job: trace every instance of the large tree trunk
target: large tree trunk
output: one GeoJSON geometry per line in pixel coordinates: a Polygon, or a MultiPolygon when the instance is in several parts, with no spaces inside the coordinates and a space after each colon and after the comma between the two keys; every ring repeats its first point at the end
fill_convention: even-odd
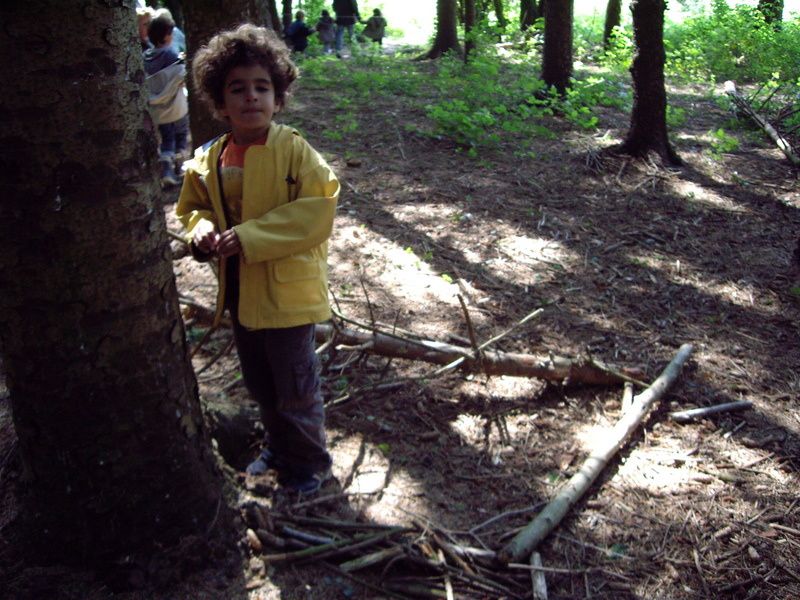
{"type": "Polygon", "coordinates": [[[522,32],[533,26],[535,22],[540,16],[536,1],[537,0],[520,0],[520,25],[522,32]]]}
{"type": "MultiPolygon", "coordinates": [[[[187,41],[187,54],[190,71],[192,58],[197,50],[209,41],[211,37],[219,32],[247,22],[270,27],[273,22],[268,2],[261,0],[191,0],[184,3],[185,32],[187,41]]],[[[190,76],[188,83],[189,89],[190,125],[192,141],[195,148],[229,129],[226,124],[214,118],[206,105],[202,103],[193,91],[193,83],[190,76]]]]}
{"type": "Polygon", "coordinates": [[[608,0],[605,17],[603,39],[603,45],[604,49],[608,49],[614,28],[619,26],[621,22],[621,0],[608,0]]]}
{"type": "Polygon", "coordinates": [[[636,52],[631,68],[634,96],[630,130],[619,151],[636,156],[645,156],[651,151],[658,153],[666,163],[676,165],[682,163],[669,142],[666,123],[666,94],[664,80],[665,51],[663,41],[663,28],[665,4],[664,0],[633,0],[631,5],[636,52]]]}
{"type": "Polygon", "coordinates": [[[4,92],[0,98],[4,143],[0,144],[0,167],[3,173],[0,232],[5,245],[0,260],[0,341],[26,489],[24,516],[34,525],[39,555],[71,562],[92,562],[143,551],[149,553],[188,534],[202,534],[214,518],[221,493],[185,341],[155,165],[158,156],[153,124],[147,112],[143,67],[131,3],[66,3],[55,0],[6,0],[0,9],[0,78],[4,92]]]}
{"type": "Polygon", "coordinates": [[[759,0],[758,5],[758,9],[762,14],[766,23],[771,24],[776,28],[780,28],[782,21],[784,2],[783,0],[759,0]]]}
{"type": "Polygon", "coordinates": [[[545,20],[543,58],[542,78],[546,84],[563,93],[569,85],[572,74],[572,57],[573,47],[572,38],[573,0],[545,0],[545,20]]]}
{"type": "Polygon", "coordinates": [[[456,0],[437,0],[437,14],[436,35],[431,50],[421,58],[435,59],[440,57],[447,52],[453,51],[461,55],[462,53],[458,40],[456,21],[456,0]]]}

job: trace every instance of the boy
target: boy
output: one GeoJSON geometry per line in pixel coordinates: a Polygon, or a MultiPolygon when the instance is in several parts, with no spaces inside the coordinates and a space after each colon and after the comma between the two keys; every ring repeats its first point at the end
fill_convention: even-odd
{"type": "Polygon", "coordinates": [[[148,27],[148,36],[153,46],[144,52],[144,61],[150,105],[153,117],[158,126],[161,139],[159,161],[161,168],[161,185],[165,187],[177,185],[181,176],[179,157],[183,156],[187,148],[188,126],[188,104],[185,88],[185,66],[172,47],[173,35],[175,24],[169,11],[162,9],[155,14],[148,27]]]}
{"type": "Polygon", "coordinates": [[[285,106],[289,86],[299,75],[286,46],[273,31],[248,24],[217,35],[196,53],[193,63],[195,88],[231,130],[197,150],[187,167],[176,213],[189,232],[193,254],[200,260],[220,257],[217,323],[225,307],[230,311],[245,385],[260,406],[269,444],[247,468],[248,475],[258,475],[275,468],[282,484],[291,491],[307,494],[316,492],[330,473],[331,459],[327,451],[317,357],[314,351],[314,324],[330,318],[327,287],[327,248],[340,188],[335,175],[318,153],[292,128],[274,123],[271,118],[285,106]]]}
{"type": "Polygon", "coordinates": [[[294,52],[304,52],[308,45],[308,39],[315,31],[305,23],[305,12],[301,10],[296,13],[294,22],[292,22],[286,30],[286,37],[294,52]]]}

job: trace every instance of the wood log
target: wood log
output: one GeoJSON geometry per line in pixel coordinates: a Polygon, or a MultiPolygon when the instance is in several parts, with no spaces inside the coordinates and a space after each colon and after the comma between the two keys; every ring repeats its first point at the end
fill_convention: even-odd
{"type": "MultiPolygon", "coordinates": [[[[593,360],[576,360],[559,356],[542,356],[486,350],[477,358],[466,348],[429,340],[408,340],[380,333],[361,332],[350,329],[336,329],[337,341],[345,345],[363,348],[370,353],[382,356],[422,361],[440,365],[447,365],[458,359],[464,359],[459,368],[464,372],[537,378],[562,383],[579,383],[593,385],[605,385],[618,384],[641,375],[639,371],[614,368],[593,360]]],[[[325,323],[316,326],[318,342],[329,339],[334,333],[333,325],[325,323]]]]}
{"type": "Polygon", "coordinates": [[[502,563],[521,562],[523,558],[529,556],[543,539],[559,524],[568,511],[593,483],[611,459],[626,442],[642,421],[653,405],[669,388],[677,378],[682,367],[691,355],[693,348],[691,344],[683,344],[673,359],[651,386],[635,397],[631,406],[622,416],[607,437],[593,449],[579,470],[560,490],[544,509],[498,553],[498,558],[502,563]]]}
{"type": "Polygon", "coordinates": [[[742,95],[737,91],[734,81],[725,81],[724,86],[726,94],[730,96],[735,105],[744,113],[770,137],[793,165],[800,166],[800,157],[798,157],[791,145],[764,117],[756,112],[742,95]]]}

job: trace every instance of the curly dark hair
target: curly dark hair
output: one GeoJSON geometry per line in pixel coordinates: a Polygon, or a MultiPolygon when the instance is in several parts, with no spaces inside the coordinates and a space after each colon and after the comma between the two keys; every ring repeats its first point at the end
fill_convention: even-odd
{"type": "Polygon", "coordinates": [[[297,68],[290,58],[290,50],[273,30],[250,24],[243,24],[234,29],[222,32],[216,35],[204,46],[197,51],[192,61],[192,73],[195,89],[209,106],[214,114],[218,116],[217,109],[224,105],[224,89],[225,79],[230,71],[237,67],[259,65],[268,71],[273,84],[276,104],[284,106],[288,99],[290,86],[298,76],[297,68]]]}

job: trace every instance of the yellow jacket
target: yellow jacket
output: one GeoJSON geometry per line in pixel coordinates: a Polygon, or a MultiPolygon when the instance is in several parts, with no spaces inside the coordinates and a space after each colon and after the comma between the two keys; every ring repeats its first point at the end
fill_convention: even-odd
{"type": "MultiPolygon", "coordinates": [[[[242,208],[242,223],[234,227],[243,249],[239,256],[239,322],[250,329],[283,328],[323,321],[331,317],[327,286],[327,240],[331,233],[340,185],[334,173],[319,154],[293,128],[271,123],[266,144],[249,147],[245,156],[242,208]]],[[[218,168],[220,154],[230,134],[226,134],[196,151],[192,160],[187,162],[185,178],[175,213],[186,228],[190,241],[196,226],[208,220],[219,233],[228,228],[223,207],[218,168]]],[[[220,319],[225,306],[225,260],[219,262],[219,285],[215,323],[220,319]]]]}

